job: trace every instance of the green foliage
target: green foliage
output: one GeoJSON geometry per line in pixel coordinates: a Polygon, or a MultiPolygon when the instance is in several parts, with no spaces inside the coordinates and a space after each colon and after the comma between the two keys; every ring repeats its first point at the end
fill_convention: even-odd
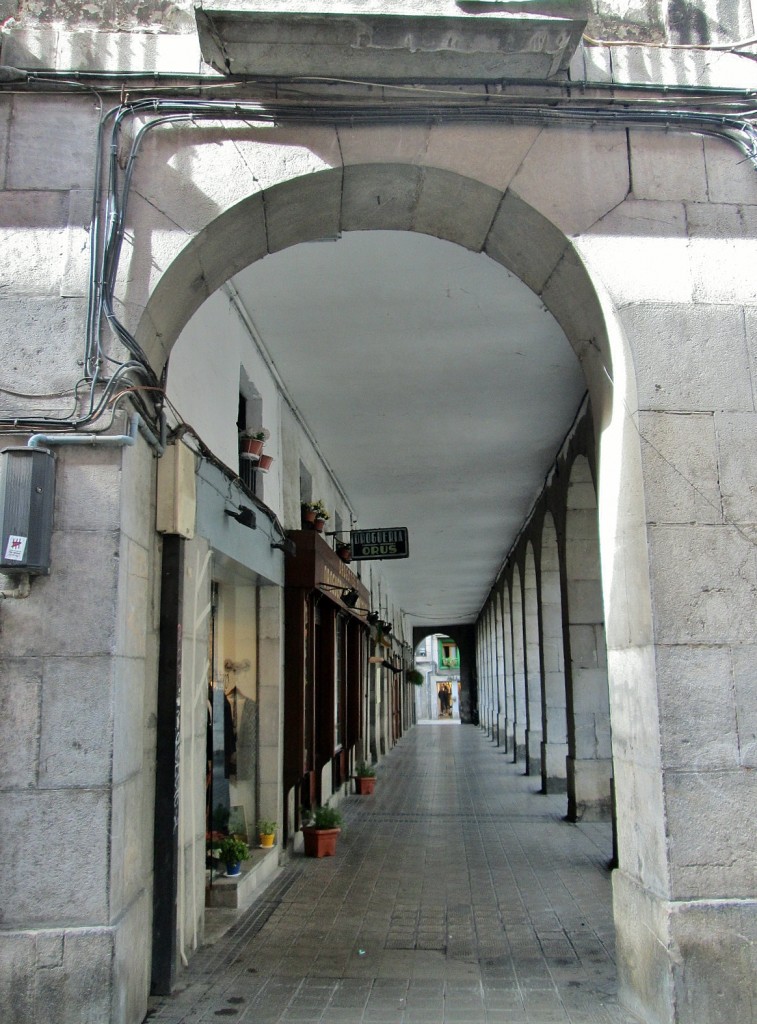
{"type": "Polygon", "coordinates": [[[227,836],[222,840],[218,846],[218,854],[221,860],[227,864],[234,864],[246,859],[250,856],[250,852],[247,843],[233,836],[227,836]]]}
{"type": "Polygon", "coordinates": [[[316,513],[316,517],[325,521],[329,519],[330,515],[324,503],[320,500],[316,500],[303,503],[303,507],[316,513]]]}
{"type": "Polygon", "coordinates": [[[368,762],[364,761],[356,766],[356,775],[359,777],[375,777],[376,773],[375,767],[368,762]]]}
{"type": "Polygon", "coordinates": [[[276,821],[265,819],[260,819],[257,824],[257,829],[259,834],[268,835],[276,833],[276,821]]]}
{"type": "Polygon", "coordinates": [[[311,813],[308,825],[317,829],[328,829],[342,827],[343,819],[338,810],[327,805],[323,805],[315,808],[311,813]]]}
{"type": "Polygon", "coordinates": [[[419,686],[423,685],[424,681],[423,674],[415,668],[407,669],[406,676],[408,683],[419,686]]]}

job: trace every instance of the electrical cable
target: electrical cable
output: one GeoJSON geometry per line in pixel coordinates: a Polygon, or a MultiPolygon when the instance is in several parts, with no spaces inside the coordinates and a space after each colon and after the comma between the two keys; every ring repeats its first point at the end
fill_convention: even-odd
{"type": "MultiPolygon", "coordinates": [[[[754,116],[754,109],[694,110],[636,101],[631,105],[627,99],[578,105],[573,100],[518,97],[490,94],[485,97],[459,96],[455,104],[400,103],[327,103],[275,102],[144,98],[113,107],[102,116],[98,127],[93,214],[90,230],[90,262],[85,367],[90,377],[89,407],[80,417],[0,417],[0,425],[71,428],[91,423],[111,401],[116,389],[129,381],[129,391],[145,420],[154,427],[162,415],[162,401],[152,410],[144,402],[150,391],[165,394],[144,350],[115,313],[115,292],[134,168],[145,138],[155,128],[189,123],[199,128],[204,121],[232,121],[265,124],[313,124],[374,126],[388,124],[488,123],[633,127],[681,130],[728,139],[757,167],[757,130],[748,118],[754,116]],[[118,364],[110,379],[100,377],[103,361],[114,361],[102,351],[103,321],[132,358],[118,364]],[[121,176],[118,156],[125,123],[137,123],[139,118],[149,118],[136,129],[121,176]],[[105,177],[103,163],[106,127],[111,123],[105,177]],[[99,399],[95,398],[98,386],[104,386],[99,399]]],[[[744,93],[742,102],[754,96],[744,93]]]]}

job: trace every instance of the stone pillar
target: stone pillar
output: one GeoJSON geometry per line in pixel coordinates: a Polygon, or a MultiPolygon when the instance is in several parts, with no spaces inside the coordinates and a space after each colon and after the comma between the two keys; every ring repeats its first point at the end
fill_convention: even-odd
{"type": "Polygon", "coordinates": [[[546,794],[566,791],[567,725],[561,592],[557,540],[552,516],[546,515],[542,530],[540,573],[542,625],[543,719],[543,739],[541,752],[542,788],[546,794]]]}
{"type": "Polygon", "coordinates": [[[514,744],[514,659],[512,609],[510,591],[506,586],[503,592],[503,601],[504,605],[503,624],[505,653],[504,706],[504,744],[508,754],[512,751],[514,744]]]}
{"type": "Polygon", "coordinates": [[[566,524],[566,577],[570,670],[568,678],[568,753],[567,766],[568,814],[570,820],[608,820],[611,816],[611,785],[612,767],[607,664],[599,557],[598,534],[595,493],[586,458],[578,457],[573,465],[567,499],[568,509],[566,524]]]}
{"type": "Polygon", "coordinates": [[[528,775],[539,775],[541,768],[542,727],[542,689],[537,582],[532,545],[528,545],[524,582],[524,638],[526,654],[527,714],[526,759],[526,770],[528,775]]]}
{"type": "MultiPolygon", "coordinates": [[[[613,685],[613,719],[620,867],[612,876],[622,998],[648,1020],[681,1024],[723,1024],[754,1019],[757,998],[757,878],[755,871],[755,823],[757,816],[757,690],[754,684],[757,635],[754,475],[757,428],[753,388],[754,314],[722,303],[711,306],[646,305],[627,309],[624,320],[640,368],[638,420],[627,428],[625,464],[636,451],[638,477],[627,475],[631,492],[643,481],[645,522],[626,513],[618,517],[627,550],[633,541],[639,549],[633,588],[626,573],[610,577],[608,598],[619,611],[629,608],[607,639],[613,685]],[[675,341],[675,358],[653,361],[649,356],[668,347],[675,341]],[[648,581],[641,572],[642,557],[648,556],[648,581]],[[639,624],[629,633],[622,619],[639,624]]],[[[707,288],[726,294],[728,268],[707,262],[707,288]]],[[[714,235],[710,229],[700,245],[709,253],[714,235]]]]}
{"type": "Polygon", "coordinates": [[[497,745],[501,746],[505,742],[504,727],[504,697],[505,675],[505,654],[503,624],[502,597],[500,592],[496,591],[494,596],[495,608],[495,653],[496,667],[495,686],[496,690],[495,703],[495,733],[497,745]]]}
{"type": "Polygon", "coordinates": [[[260,816],[282,822],[283,764],[282,755],[284,726],[282,692],[280,681],[283,677],[283,592],[279,587],[266,586],[258,588],[258,689],[260,705],[259,738],[259,778],[260,816]]]}
{"type": "Polygon", "coordinates": [[[526,728],[527,722],[526,699],[526,676],[523,611],[520,573],[516,567],[513,583],[512,615],[513,627],[513,736],[512,759],[514,763],[526,757],[526,728]]]}
{"type": "Polygon", "coordinates": [[[157,646],[155,593],[152,586],[156,547],[152,524],[154,459],[141,439],[133,449],[60,448],[57,453],[55,512],[51,575],[34,580],[29,599],[2,603],[3,660],[0,682],[5,710],[0,728],[0,807],[2,835],[0,978],[23,978],[22,985],[0,983],[0,1017],[5,1021],[55,1020],[59,1024],[79,1024],[84,1005],[91,1019],[132,1022],[144,1017],[149,986],[149,954],[133,956],[148,935],[151,911],[154,714],[157,646]],[[31,837],[44,856],[26,855],[31,837]]]}

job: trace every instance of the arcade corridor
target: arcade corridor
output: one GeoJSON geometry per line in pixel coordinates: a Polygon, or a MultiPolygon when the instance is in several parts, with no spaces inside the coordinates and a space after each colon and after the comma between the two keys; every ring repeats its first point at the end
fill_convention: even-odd
{"type": "Polygon", "coordinates": [[[341,806],[347,823],[334,858],[312,861],[295,854],[260,900],[215,944],[200,949],[171,998],[151,1001],[150,1024],[220,1021],[382,1024],[466,1022],[470,1024],[636,1024],[637,1018],[617,1006],[609,874],[605,867],[611,855],[610,824],[569,824],[563,821],[565,797],[538,795],[538,778],[527,777],[475,726],[450,727],[446,724],[420,725],[409,731],[381,764],[374,797],[349,796],[341,806]]]}

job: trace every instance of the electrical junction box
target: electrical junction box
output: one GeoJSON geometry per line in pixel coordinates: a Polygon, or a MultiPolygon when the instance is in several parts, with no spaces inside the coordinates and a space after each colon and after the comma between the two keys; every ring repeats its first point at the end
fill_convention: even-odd
{"type": "Polygon", "coordinates": [[[43,448],[9,447],[0,451],[0,572],[6,575],[45,575],[50,573],[50,551],[53,522],[55,466],[52,452],[43,448]]]}
{"type": "Polygon", "coordinates": [[[167,447],[158,464],[156,530],[161,533],[178,535],[190,539],[195,535],[196,499],[195,453],[183,443],[178,442],[167,447]]]}

